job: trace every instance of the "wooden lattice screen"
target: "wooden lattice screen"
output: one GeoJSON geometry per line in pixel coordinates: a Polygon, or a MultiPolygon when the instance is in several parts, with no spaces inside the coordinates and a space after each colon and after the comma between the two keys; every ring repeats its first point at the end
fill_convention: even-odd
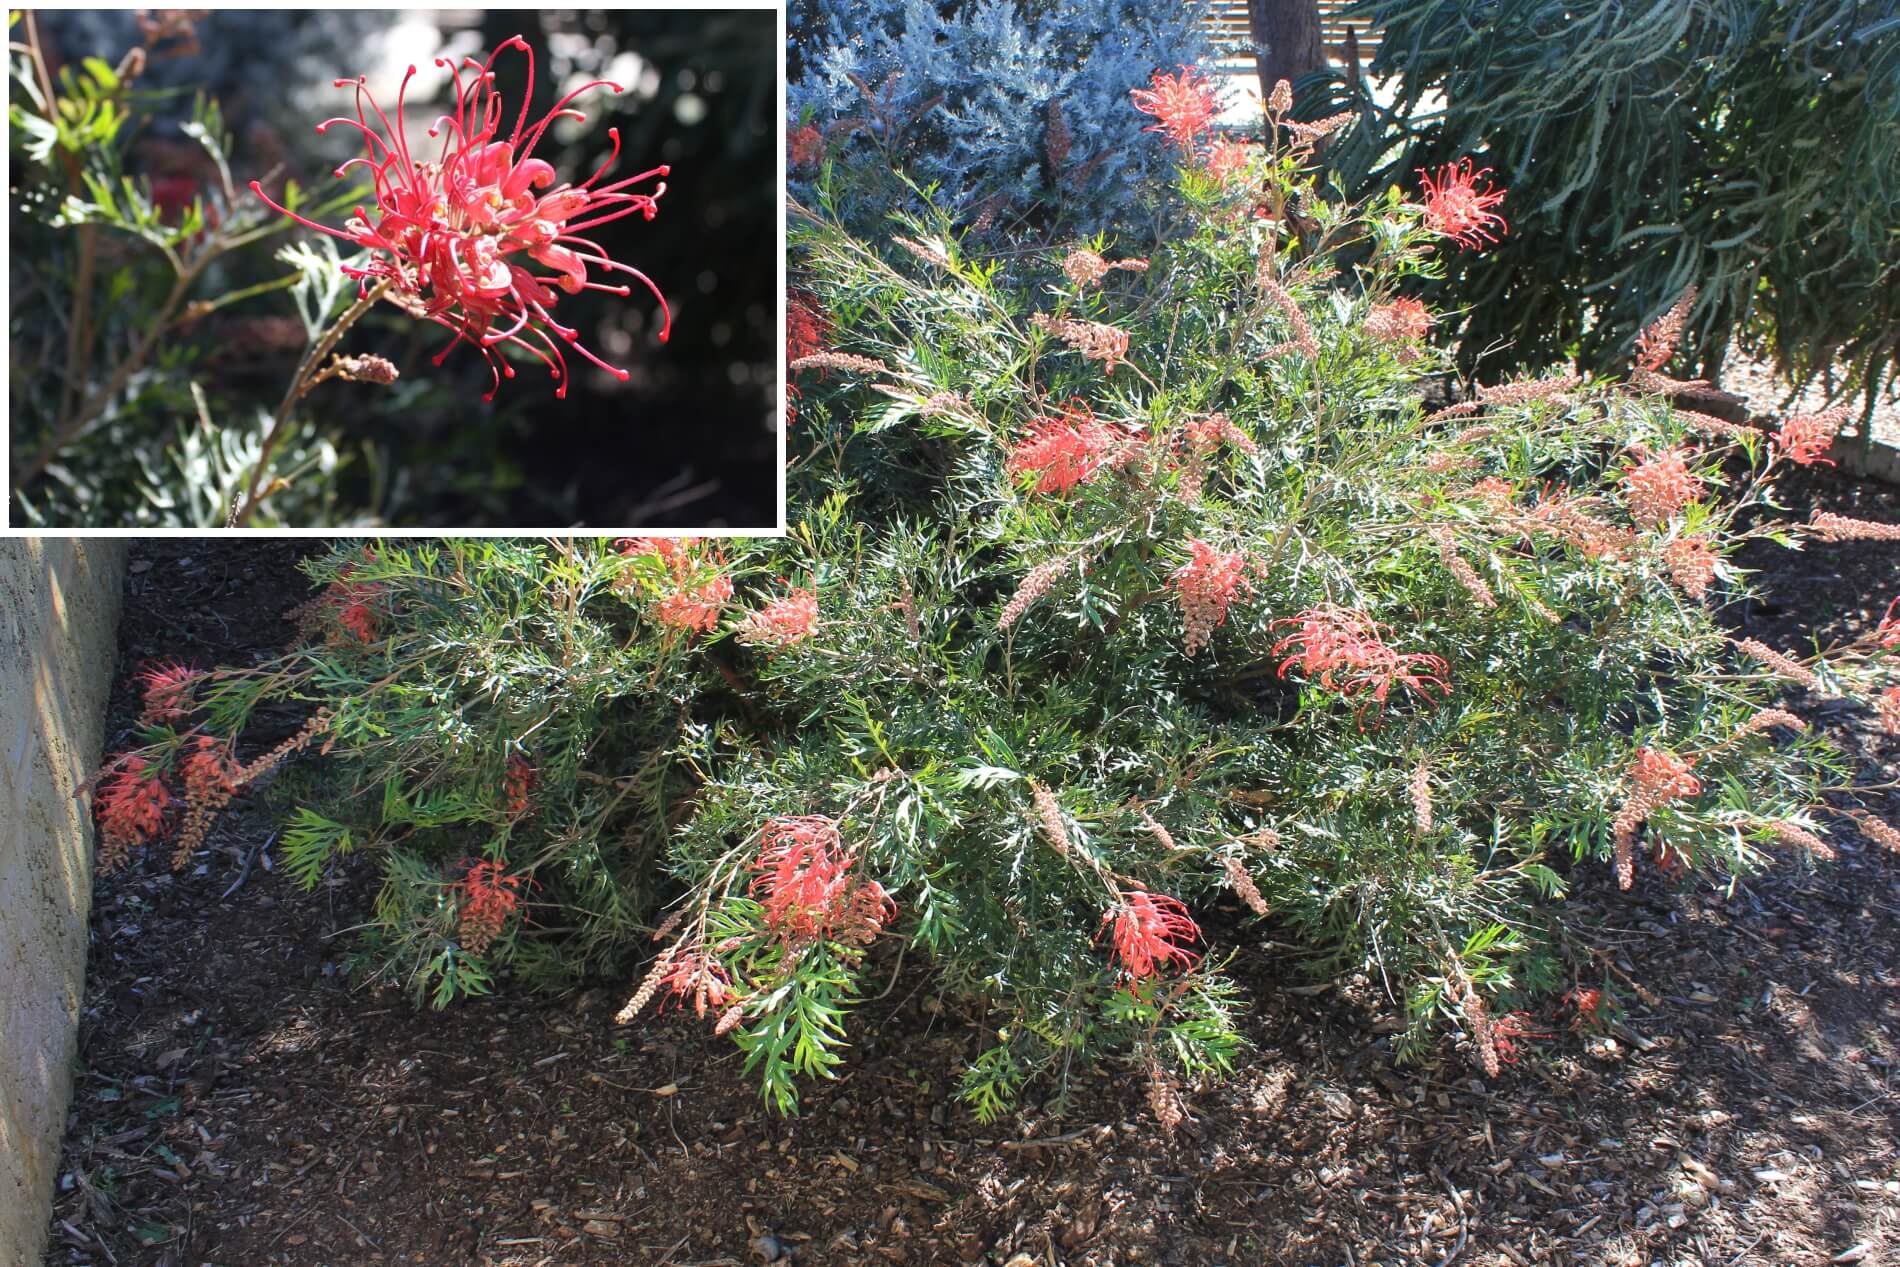
{"type": "MultiPolygon", "coordinates": [[[[1346,54],[1348,28],[1356,32],[1359,58],[1362,64],[1369,63],[1378,46],[1378,32],[1364,22],[1348,22],[1341,15],[1348,6],[1348,0],[1318,0],[1323,45],[1329,58],[1344,61],[1346,54]]],[[[1249,46],[1251,39],[1247,0],[1213,0],[1209,7],[1207,24],[1216,44],[1226,49],[1236,44],[1249,46]]]]}

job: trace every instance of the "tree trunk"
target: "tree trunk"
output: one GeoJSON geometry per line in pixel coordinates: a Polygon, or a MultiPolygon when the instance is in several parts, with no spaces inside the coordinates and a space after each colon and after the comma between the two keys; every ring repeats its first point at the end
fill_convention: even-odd
{"type": "Polygon", "coordinates": [[[1274,84],[1281,79],[1293,82],[1324,65],[1317,0],[1249,0],[1248,9],[1251,38],[1254,44],[1262,99],[1270,97],[1274,84]]]}

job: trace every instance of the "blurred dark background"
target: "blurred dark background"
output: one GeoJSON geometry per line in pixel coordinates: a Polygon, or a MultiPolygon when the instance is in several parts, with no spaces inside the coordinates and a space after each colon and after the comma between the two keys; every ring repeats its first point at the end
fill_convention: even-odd
{"type": "MultiPolygon", "coordinates": [[[[323,117],[354,114],[351,90],[330,81],[363,73],[390,116],[405,67],[419,67],[405,106],[412,148],[450,100],[447,74],[431,65],[436,56],[485,58],[497,42],[519,33],[535,48],[533,121],[586,79],[612,79],[626,91],[592,90],[574,103],[588,118],[553,125],[536,149],[564,182],[586,180],[612,151],[607,128],[620,128],[622,155],[602,184],[663,164],[673,167],[654,222],[634,215],[587,233],[617,259],[647,272],[673,305],[672,339],[658,343],[659,307],[638,285],[628,298],[594,292],[562,296],[555,315],[581,331],[581,344],[633,376],[624,385],[571,352],[568,398],[556,401],[546,368],[524,356],[490,405],[480,402],[490,379],[479,353],[462,346],[438,370],[430,360],[453,336],[383,305],[348,335],[342,350],[387,355],[403,372],[392,390],[328,384],[309,397],[307,410],[342,429],[344,497],[387,525],[421,527],[771,527],[776,521],[778,183],[775,135],[779,51],[772,11],[545,10],[190,12],[187,37],[155,50],[142,87],[176,93],[158,107],[185,120],[199,88],[223,101],[239,185],[259,177],[276,193],[291,178],[320,198],[339,190],[333,168],[354,151],[352,129],[312,130],[323,117]]],[[[281,291],[226,308],[211,339],[222,389],[273,404],[302,350],[277,338],[294,309],[281,291]]],[[[47,46],[62,61],[94,54],[112,63],[143,38],[133,11],[40,11],[47,46]]],[[[189,186],[197,152],[161,123],[134,152],[144,176],[189,186]]],[[[509,116],[518,109],[528,60],[510,50],[494,66],[509,116]]],[[[207,279],[225,291],[284,271],[266,257],[255,274],[207,279]]]]}

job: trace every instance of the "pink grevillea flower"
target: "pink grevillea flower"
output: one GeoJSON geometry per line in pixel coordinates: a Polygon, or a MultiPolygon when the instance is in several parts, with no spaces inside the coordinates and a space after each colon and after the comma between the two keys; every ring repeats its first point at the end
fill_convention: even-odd
{"type": "Polygon", "coordinates": [[[780,649],[795,645],[812,637],[816,631],[819,618],[819,608],[815,590],[808,588],[793,588],[787,593],[772,599],[740,620],[735,627],[738,640],[746,645],[780,649]]]}
{"type": "Polygon", "coordinates": [[[137,680],[143,688],[144,706],[140,719],[142,725],[153,725],[160,722],[181,720],[189,715],[195,705],[192,696],[195,683],[204,676],[203,672],[183,665],[175,661],[166,660],[150,664],[137,674],[137,680]]]}
{"type": "Polygon", "coordinates": [[[1191,657],[1208,644],[1215,629],[1225,623],[1232,603],[1242,591],[1251,589],[1245,575],[1249,562],[1244,551],[1220,552],[1198,538],[1188,542],[1192,558],[1171,576],[1172,585],[1184,616],[1184,652],[1191,657]]]}
{"type": "Polygon", "coordinates": [[[1794,414],[1785,419],[1772,441],[1775,454],[1799,465],[1834,464],[1827,455],[1837,434],[1852,412],[1850,407],[1838,407],[1816,414],[1794,414]]]}
{"type": "Polygon", "coordinates": [[[1204,157],[1207,173],[1223,185],[1236,175],[1246,170],[1251,160],[1251,150],[1246,143],[1219,136],[1207,150],[1204,157]]]}
{"type": "Polygon", "coordinates": [[[1425,195],[1423,205],[1426,223],[1433,231],[1466,247],[1476,249],[1499,240],[1499,234],[1492,231],[1494,225],[1499,232],[1509,231],[1506,221],[1490,209],[1504,202],[1505,190],[1492,188],[1488,179],[1492,169],[1475,170],[1470,157],[1444,165],[1435,176],[1421,170],[1419,174],[1425,195]],[[1485,181],[1485,188],[1479,189],[1478,181],[1485,181]]]}
{"type": "Polygon", "coordinates": [[[1688,452],[1680,449],[1672,449],[1653,456],[1645,455],[1641,461],[1627,470],[1627,497],[1630,514],[1635,521],[1646,527],[1659,526],[1679,514],[1702,494],[1703,482],[1687,465],[1688,452]]]}
{"type": "Polygon", "coordinates": [[[1200,930],[1180,900],[1134,888],[1121,896],[1117,904],[1104,914],[1103,922],[1126,975],[1133,983],[1145,980],[1176,964],[1190,969],[1199,959],[1185,947],[1200,937],[1200,930]]]}
{"type": "Polygon", "coordinates": [[[1181,67],[1179,75],[1168,75],[1156,70],[1147,89],[1133,89],[1130,94],[1134,108],[1157,118],[1158,122],[1143,130],[1162,133],[1184,150],[1193,150],[1196,137],[1211,128],[1220,108],[1216,94],[1197,68],[1181,67]]]}
{"type": "Polygon", "coordinates": [[[1448,665],[1439,656],[1422,653],[1401,653],[1388,646],[1384,639],[1390,631],[1360,610],[1333,606],[1305,610],[1296,617],[1274,622],[1275,627],[1291,626],[1293,630],[1273,647],[1272,655],[1286,655],[1277,672],[1283,679],[1294,667],[1324,688],[1348,698],[1366,697],[1365,706],[1383,707],[1394,685],[1403,686],[1429,701],[1433,691],[1449,696],[1448,665]]]}
{"type": "Polygon", "coordinates": [[[625,296],[631,289],[589,280],[589,267],[630,275],[648,289],[662,305],[661,341],[670,333],[670,312],[657,286],[641,271],[610,258],[604,248],[580,234],[629,214],[654,219],[670,168],[663,166],[607,184],[597,184],[620,153],[618,129],[608,129],[614,152],[586,183],[555,185],[555,168],[531,154],[554,119],[586,117],[568,104],[594,87],[623,90],[608,80],[593,81],[563,95],[546,115],[529,125],[534,65],[531,46],[518,35],[502,42],[485,62],[436,58],[454,77],[454,113],[439,117],[426,135],[442,142],[432,161],[414,156],[404,127],[402,94],[416,69],[411,65],[398,95],[394,123],[368,93],[364,77],[334,81],[356,88],[357,118],[329,118],[316,127],[321,134],[337,123],[361,131],[367,152],[336,169],[338,179],[357,164],[369,169],[377,198],[374,216],[359,206],[342,231],[304,219],[269,199],[257,181],[250,188],[264,202],[308,227],[352,243],[370,252],[368,264],[343,266],[365,295],[374,283],[387,282],[397,304],[454,332],[456,338],[434,359],[438,365],[463,341],[475,346],[487,361],[494,379],[485,401],[514,370],[494,349],[512,342],[547,364],[563,399],[569,382],[563,344],[623,382],[630,376],[579,345],[579,331],[560,324],[550,312],[560,293],[600,290],[625,296]],[[504,132],[504,111],[491,68],[502,51],[511,47],[528,54],[528,88],[511,130],[504,132]],[[382,126],[380,133],[366,121],[365,101],[382,126]],[[655,180],[652,192],[633,192],[628,186],[655,180]]]}

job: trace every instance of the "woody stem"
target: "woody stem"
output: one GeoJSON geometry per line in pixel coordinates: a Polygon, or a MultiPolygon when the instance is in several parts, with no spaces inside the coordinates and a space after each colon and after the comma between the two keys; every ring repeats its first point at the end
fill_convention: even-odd
{"type": "Polygon", "coordinates": [[[343,334],[385,294],[391,283],[386,277],[369,290],[326,331],[314,343],[298,368],[267,432],[241,508],[234,511],[229,527],[246,527],[261,500],[260,492],[273,450],[296,402],[314,383],[313,375],[324,358],[333,350],[343,334]]]}

